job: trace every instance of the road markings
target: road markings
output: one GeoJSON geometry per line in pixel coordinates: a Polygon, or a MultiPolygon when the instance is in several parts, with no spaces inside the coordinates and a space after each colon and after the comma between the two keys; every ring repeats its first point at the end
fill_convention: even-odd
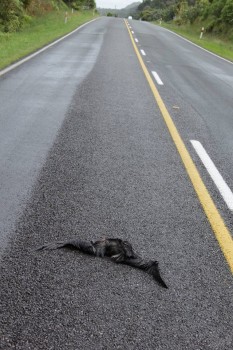
{"type": "Polygon", "coordinates": [[[153,75],[158,85],[164,85],[158,74],[154,71],[152,71],[152,75],[153,75]]]}
{"type": "Polygon", "coordinates": [[[140,50],[143,56],[146,56],[146,54],[144,50],[142,49],[140,50]]]}
{"type": "Polygon", "coordinates": [[[132,34],[134,34],[134,31],[132,31],[132,34]]]}
{"type": "Polygon", "coordinates": [[[230,210],[233,211],[233,194],[231,190],[225,181],[213,162],[200,142],[195,140],[190,140],[194,148],[201,160],[209,174],[214,182],[230,210]]]}
{"type": "Polygon", "coordinates": [[[183,141],[180,136],[178,131],[157,89],[150,74],[145,65],[138,49],[133,39],[133,36],[128,28],[128,32],[132,42],[135,51],[141,66],[155,99],[158,105],[165,122],[175,145],[183,162],[185,168],[189,176],[200,202],[207,217],[217,240],[228,263],[231,271],[233,274],[233,241],[230,233],[216,207],[206,187],[203,182],[197,169],[183,141]]]}
{"type": "Polygon", "coordinates": [[[137,38],[135,38],[135,42],[139,43],[137,42],[139,42],[137,38]]]}
{"type": "Polygon", "coordinates": [[[61,41],[65,39],[74,33],[78,31],[85,26],[92,22],[97,20],[99,18],[96,18],[80,26],[71,32],[56,40],[50,44],[47,45],[41,49],[30,55],[11,65],[0,71],[0,76],[2,76],[12,70],[16,68],[22,64],[28,61],[46,50],[51,47],[55,45],[61,41]]]}

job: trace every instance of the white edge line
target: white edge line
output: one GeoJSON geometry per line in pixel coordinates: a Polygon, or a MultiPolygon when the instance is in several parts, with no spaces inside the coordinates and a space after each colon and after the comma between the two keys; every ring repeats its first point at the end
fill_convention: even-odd
{"type": "Polygon", "coordinates": [[[209,156],[200,142],[195,140],[190,140],[194,148],[204,165],[208,172],[218,189],[230,210],[233,211],[233,194],[231,190],[227,184],[209,156]]]}
{"type": "Polygon", "coordinates": [[[71,32],[58,39],[51,43],[45,46],[34,53],[29,55],[28,56],[13,64],[12,64],[9,66],[0,71],[0,76],[2,76],[12,70],[16,68],[22,64],[28,61],[41,53],[51,47],[55,45],[61,41],[65,39],[88,24],[92,22],[97,20],[99,18],[97,18],[85,23],[77,28],[71,32]]]}
{"type": "Polygon", "coordinates": [[[159,26],[159,27],[164,29],[177,36],[186,41],[202,50],[203,50],[208,53],[227,62],[231,64],[233,64],[233,62],[218,55],[198,45],[178,34],[166,28],[162,27],[159,26]]]}
{"type": "Polygon", "coordinates": [[[154,71],[151,72],[155,79],[159,86],[160,85],[164,85],[158,74],[154,71]]]}
{"type": "Polygon", "coordinates": [[[143,49],[139,50],[141,51],[142,55],[146,56],[146,54],[144,50],[143,49]]]}

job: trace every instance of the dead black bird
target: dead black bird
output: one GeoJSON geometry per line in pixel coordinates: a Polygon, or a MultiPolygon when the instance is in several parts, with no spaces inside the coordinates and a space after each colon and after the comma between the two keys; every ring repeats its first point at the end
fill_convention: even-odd
{"type": "Polygon", "coordinates": [[[136,254],[133,249],[132,245],[127,241],[122,240],[117,238],[103,238],[94,242],[92,241],[88,242],[77,239],[55,242],[46,244],[36,249],[37,250],[51,250],[63,248],[65,247],[78,250],[84,253],[92,255],[99,257],[110,257],[114,262],[119,263],[125,264],[145,271],[154,277],[154,278],[159,284],[165,288],[168,288],[166,284],[163,280],[160,274],[157,261],[147,260],[143,259],[136,254]]]}

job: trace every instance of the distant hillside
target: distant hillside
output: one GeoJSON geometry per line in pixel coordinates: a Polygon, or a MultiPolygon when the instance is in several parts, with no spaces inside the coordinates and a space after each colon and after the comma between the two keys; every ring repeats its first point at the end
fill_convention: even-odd
{"type": "Polygon", "coordinates": [[[138,10],[138,6],[142,3],[140,2],[134,2],[123,9],[119,10],[118,16],[121,17],[123,17],[134,16],[134,15],[138,10]]]}
{"type": "Polygon", "coordinates": [[[118,14],[118,10],[109,8],[97,8],[98,13],[103,16],[106,16],[108,14],[116,15],[118,14]]]}
{"type": "Polygon", "coordinates": [[[138,6],[142,3],[140,2],[135,2],[131,4],[122,9],[118,10],[119,9],[113,9],[109,8],[107,9],[101,8],[97,8],[97,10],[100,14],[101,15],[105,16],[109,14],[111,14],[114,16],[125,18],[129,16],[134,16],[138,10],[138,6]]]}

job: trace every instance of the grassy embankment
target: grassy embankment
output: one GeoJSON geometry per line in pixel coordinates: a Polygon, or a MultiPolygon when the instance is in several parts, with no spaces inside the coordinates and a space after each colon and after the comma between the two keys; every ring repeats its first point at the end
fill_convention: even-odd
{"type": "MultiPolygon", "coordinates": [[[[163,23],[160,25],[166,28],[177,33],[193,42],[198,45],[220,56],[229,60],[233,61],[233,40],[224,38],[220,36],[218,37],[214,35],[210,34],[204,33],[202,39],[200,39],[200,35],[201,29],[203,25],[198,24],[192,25],[181,25],[179,26],[173,23],[163,23]]],[[[154,23],[158,25],[158,22],[154,23]]]]}
{"type": "Polygon", "coordinates": [[[69,9],[67,23],[65,23],[65,11],[57,11],[51,12],[39,17],[34,17],[30,23],[22,31],[15,33],[0,33],[0,69],[1,69],[25,56],[73,30],[84,23],[98,16],[97,14],[93,15],[93,10],[72,13],[69,9]]]}

